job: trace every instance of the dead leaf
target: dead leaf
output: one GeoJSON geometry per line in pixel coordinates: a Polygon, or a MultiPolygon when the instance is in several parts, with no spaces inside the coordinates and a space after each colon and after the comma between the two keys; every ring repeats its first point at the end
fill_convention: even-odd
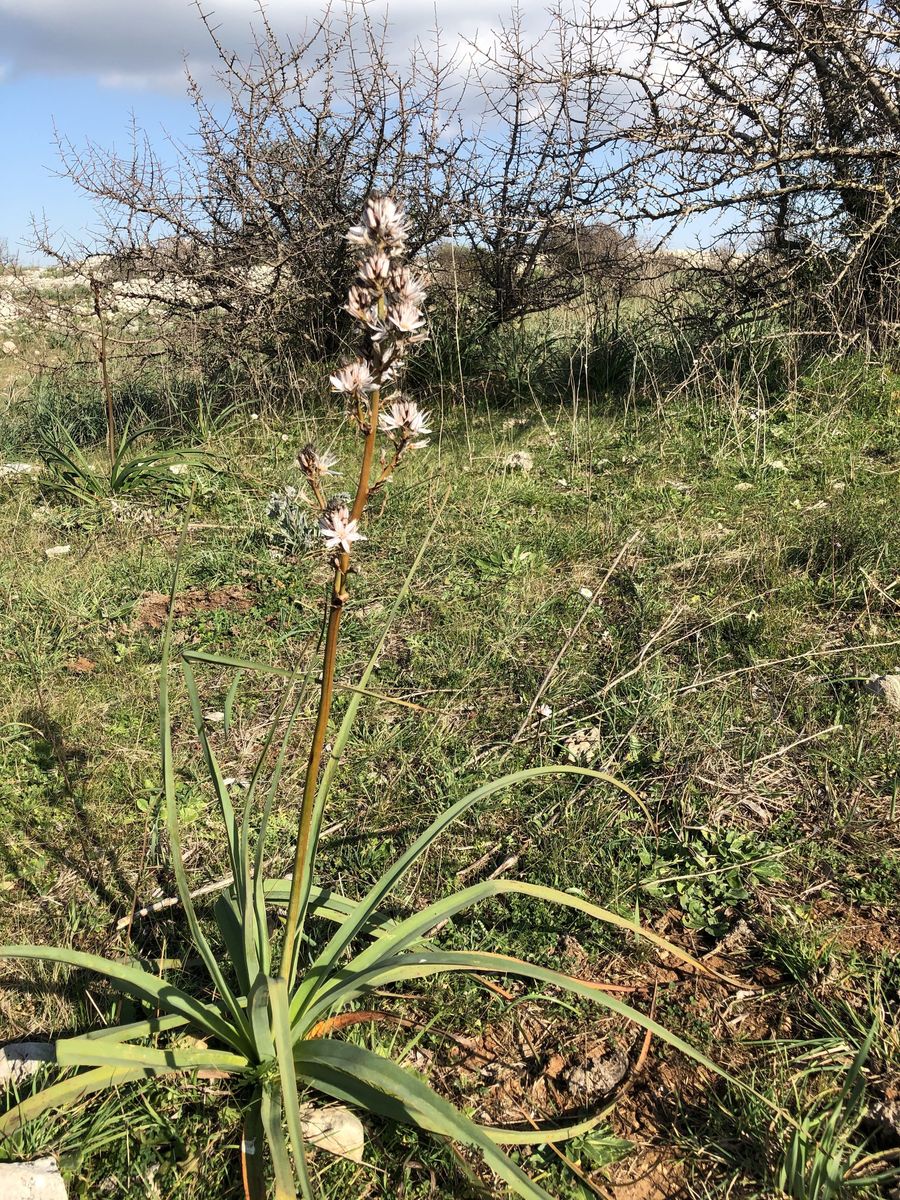
{"type": "Polygon", "coordinates": [[[76,675],[86,675],[92,672],[96,666],[96,662],[84,656],[80,656],[65,664],[65,669],[69,672],[76,675]]]}

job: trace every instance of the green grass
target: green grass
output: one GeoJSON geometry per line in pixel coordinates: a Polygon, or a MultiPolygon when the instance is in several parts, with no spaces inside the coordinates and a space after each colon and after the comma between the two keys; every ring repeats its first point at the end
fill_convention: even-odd
{"type": "MultiPolygon", "coordinates": [[[[683,395],[658,408],[581,397],[574,421],[569,407],[436,411],[434,448],[417,456],[368,523],[342,643],[338,678],[353,683],[374,643],[387,606],[449,486],[439,531],[378,666],[376,690],[419,707],[368,700],[329,808],[320,873],[354,896],[453,798],[504,769],[577,759],[619,775],[640,793],[640,806],[563,781],[546,782],[470,814],[427,863],[402,900],[409,907],[504,867],[508,874],[567,889],[641,919],[698,953],[716,950],[722,965],[760,991],[748,998],[680,975],[645,951],[525,900],[487,905],[444,932],[447,943],[543,958],[577,973],[634,987],[629,1001],[647,1009],[658,982],[657,1013],[798,1117],[820,1087],[838,1084],[874,1019],[880,1021],[866,1069],[871,1095],[897,1082],[899,856],[897,717],[864,687],[865,678],[900,667],[899,420],[888,391],[819,371],[770,411],[683,395]],[[834,1045],[820,1072],[806,1073],[807,1041],[827,1035],[834,1045]],[[504,468],[513,449],[533,455],[530,473],[504,468]]],[[[138,625],[139,597],[169,586],[179,509],[65,508],[24,483],[0,493],[3,621],[0,625],[0,941],[49,941],[107,953],[127,948],[117,922],[132,906],[175,894],[159,812],[155,710],[160,633],[138,625]],[[70,555],[48,560],[45,547],[70,543],[70,555]]],[[[344,444],[339,411],[241,421],[210,441],[227,473],[201,478],[184,561],[185,588],[244,587],[250,608],[199,610],[178,619],[181,644],[290,666],[305,655],[318,636],[327,569],[323,558],[273,559],[264,510],[270,490],[297,481],[291,459],[308,438],[344,444]]],[[[221,1082],[185,1089],[159,1084],[141,1098],[126,1091],[28,1131],[8,1153],[60,1151],[74,1196],[90,1196],[108,1178],[117,1197],[145,1197],[148,1177],[165,1197],[238,1197],[239,1111],[221,1082]]],[[[636,1147],[617,1164],[589,1146],[568,1151],[603,1188],[674,1162],[686,1196],[770,1196],[779,1150],[762,1111],[654,1045],[641,1078],[611,1119],[611,1133],[636,1147]]],[[[436,1083],[477,1111],[519,1120],[530,1095],[521,1069],[494,1068],[507,1088],[461,1072],[441,1030],[500,1046],[535,1075],[557,1051],[575,1061],[593,1044],[620,1039],[635,1061],[641,1044],[618,1023],[506,982],[508,996],[445,981],[385,1007],[435,1028],[373,1027],[354,1036],[407,1043],[436,1083]]],[[[400,1130],[372,1129],[366,1169],[318,1160],[327,1196],[477,1196],[475,1167],[400,1130]]],[[[2,1037],[48,1036],[114,1017],[112,994],[49,968],[4,964],[0,987],[2,1037]]],[[[173,696],[188,866],[197,887],[222,875],[212,799],[202,786],[184,695],[173,696]]],[[[277,700],[276,682],[245,677],[228,732],[213,722],[227,772],[240,779],[277,700]]],[[[134,924],[131,936],[144,957],[179,957],[184,941],[172,910],[134,924]]],[[[527,1164],[549,1189],[574,1197],[591,1194],[549,1149],[527,1164]]],[[[275,814],[270,874],[287,870],[297,813],[292,805],[275,814]]],[[[223,712],[230,677],[209,668],[200,676],[205,709],[223,712]]],[[[298,797],[305,763],[303,729],[281,794],[298,797]]]]}

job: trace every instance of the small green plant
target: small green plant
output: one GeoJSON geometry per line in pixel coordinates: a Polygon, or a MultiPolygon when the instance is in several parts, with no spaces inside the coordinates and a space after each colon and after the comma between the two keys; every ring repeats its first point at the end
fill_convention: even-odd
{"type": "MultiPolygon", "coordinates": [[[[776,1174],[776,1183],[782,1194],[794,1200],[832,1200],[870,1189],[896,1176],[896,1169],[872,1170],[878,1166],[885,1167],[888,1156],[870,1151],[859,1129],[866,1114],[864,1068],[877,1027],[874,1023],[858,1050],[842,1084],[838,1088],[829,1081],[821,1093],[807,1106],[805,1114],[791,1136],[776,1174]]],[[[802,1071],[799,1082],[821,1071],[821,1064],[817,1063],[802,1071]]]]}
{"type": "MultiPolygon", "coordinates": [[[[543,1200],[549,1195],[499,1145],[530,1146],[586,1135],[607,1112],[565,1128],[490,1128],[477,1124],[436,1092],[421,1076],[343,1036],[354,1024],[372,1019],[363,1002],[372,991],[452,973],[514,975],[564,991],[632,1021],[711,1071],[719,1070],[704,1054],[594,983],[573,978],[551,968],[489,951],[447,951],[435,937],[457,915],[495,897],[527,897],[637,935],[700,970],[705,969],[686,953],[635,923],[573,894],[514,880],[488,878],[400,918],[389,907],[396,890],[453,822],[487,799],[548,775],[567,775],[620,790],[636,800],[629,787],[602,772],[575,766],[533,767],[484,784],[455,801],[388,867],[361,899],[354,900],[316,881],[317,848],[330,789],[387,634],[385,627],[327,751],[339,636],[366,505],[409,455],[428,441],[427,414],[398,392],[381,399],[422,326],[422,285],[401,261],[407,224],[394,201],[370,200],[362,224],[350,231],[350,240],[366,250],[347,307],[362,328],[367,353],[332,375],[333,389],[346,398],[363,445],[354,499],[326,496],[323,481],[331,472],[331,460],[307,446],[299,458],[333,570],[316,715],[301,798],[293,868],[284,880],[266,877],[266,837],[296,725],[315,666],[292,673],[238,807],[210,740],[195,672],[204,663],[241,672],[274,670],[263,663],[183,650],[180,665],[208,778],[218,802],[230,875],[204,921],[194,902],[181,848],[185,796],[175,764],[170,709],[170,668],[178,570],[176,565],[162,650],[159,714],[165,820],[176,883],[193,950],[207,977],[202,983],[185,972],[174,978],[150,963],[108,958],[64,947],[0,946],[0,958],[43,960],[96,973],[146,1007],[136,1020],[56,1041],[57,1062],[76,1073],[27,1097],[0,1118],[0,1134],[8,1134],[52,1108],[64,1108],[98,1091],[159,1075],[191,1075],[200,1069],[226,1073],[243,1105],[242,1173],[248,1200],[264,1200],[272,1172],[276,1200],[314,1196],[299,1097],[308,1090],[478,1150],[490,1168],[520,1197],[543,1200]],[[284,908],[283,923],[272,928],[270,907],[284,908]],[[374,460],[379,432],[388,439],[377,467],[374,460]],[[322,923],[334,927],[324,942],[312,940],[322,923]]],[[[429,532],[391,606],[387,626],[401,609],[414,571],[429,549],[429,532]]]]}
{"type": "Polygon", "coordinates": [[[152,496],[184,492],[183,474],[190,464],[213,469],[212,457],[202,449],[149,447],[142,445],[147,438],[162,433],[160,426],[143,427],[131,433],[126,424],[122,438],[104,469],[93,467],[66,430],[58,425],[53,434],[45,433],[41,437],[40,454],[49,472],[43,482],[44,489],[80,504],[135,495],[152,496]]]}
{"type": "Polygon", "coordinates": [[[295,487],[289,485],[270,494],[266,509],[266,515],[270,523],[269,535],[274,546],[291,555],[306,553],[319,543],[320,537],[318,523],[308,505],[301,500],[295,487]]]}
{"type": "Polygon", "coordinates": [[[778,879],[781,874],[780,865],[767,856],[767,848],[752,835],[733,828],[722,829],[702,827],[691,831],[691,837],[681,839],[660,855],[654,855],[648,847],[641,848],[640,858],[643,865],[654,868],[654,876],[643,884],[645,890],[668,901],[677,903],[685,914],[687,925],[718,938],[727,933],[736,910],[749,898],[751,882],[778,879]]]}
{"type": "Polygon", "coordinates": [[[517,543],[513,548],[508,550],[502,547],[490,548],[472,561],[480,579],[486,582],[503,582],[515,578],[522,578],[533,566],[536,559],[534,552],[524,550],[517,543]]]}

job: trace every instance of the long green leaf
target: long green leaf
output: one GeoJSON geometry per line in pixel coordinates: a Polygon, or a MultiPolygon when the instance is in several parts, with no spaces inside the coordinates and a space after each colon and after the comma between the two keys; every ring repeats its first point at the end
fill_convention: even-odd
{"type": "Polygon", "coordinates": [[[555,775],[574,775],[607,783],[634,798],[632,789],[606,773],[575,766],[547,766],[521,770],[481,786],[463,797],[444,811],[407,850],[393,863],[358,904],[352,916],[340,926],[306,973],[296,991],[292,1008],[292,1017],[295,1021],[311,997],[321,986],[322,982],[334,969],[344,951],[372,916],[395,885],[448,827],[478,802],[492,795],[509,789],[525,781],[555,775]]]}
{"type": "Polygon", "coordinates": [[[257,1060],[263,1065],[275,1062],[275,1048],[271,1028],[271,1021],[269,1013],[269,998],[268,977],[260,974],[251,988],[248,997],[248,1012],[256,1050],[257,1060]]]}
{"type": "MultiPolygon", "coordinates": [[[[601,984],[594,984],[527,961],[504,955],[479,952],[434,950],[425,952],[406,953],[363,972],[344,971],[338,974],[335,986],[317,996],[304,1020],[315,1011],[321,1014],[333,1012],[339,1006],[364,993],[386,985],[450,972],[509,975],[536,980],[589,1000],[633,1022],[695,1062],[762,1101],[768,1108],[796,1127],[796,1121],[764,1095],[728,1072],[690,1044],[651,1018],[605,992],[601,984]]],[[[296,1045],[303,1045],[302,1038],[296,1045]]]]}
{"type": "Polygon", "coordinates": [[[245,1071],[249,1065],[246,1056],[223,1051],[186,1047],[155,1048],[105,1040],[90,1040],[76,1037],[57,1042],[57,1062],[64,1067],[94,1067],[105,1066],[115,1068],[149,1067],[157,1072],[165,1070],[188,1071],[207,1069],[236,1073],[245,1071]]]}
{"type": "Polygon", "coordinates": [[[201,663],[214,666],[235,668],[241,671],[250,671],[278,676],[291,680],[296,674],[296,668],[276,666],[261,660],[250,660],[238,657],[193,650],[184,650],[181,656],[183,661],[191,663],[201,663]]]}
{"type": "MultiPolygon", "coordinates": [[[[190,508],[188,504],[176,554],[176,562],[170,591],[168,611],[162,645],[159,694],[159,723],[167,832],[176,884],[194,945],[233,1019],[239,1048],[252,1054],[252,1041],[245,1013],[225,977],[217,957],[201,928],[195,910],[182,854],[172,741],[168,677],[174,621],[175,603],[181,559],[187,531],[190,508]]],[[[236,1044],[233,1035],[229,1044],[236,1044]]]]}
{"type": "Polygon", "coordinates": [[[251,980],[259,973],[259,966],[256,946],[252,939],[249,948],[245,936],[247,921],[242,919],[232,892],[228,892],[219,896],[213,906],[214,915],[235,973],[240,991],[245,995],[249,989],[251,980]]]}
{"type": "Polygon", "coordinates": [[[642,938],[703,974],[716,974],[688,953],[640,924],[589,902],[583,898],[548,887],[512,880],[489,880],[472,886],[434,903],[423,910],[398,923],[352,959],[346,970],[361,970],[388,956],[399,952],[419,941],[432,929],[463,910],[496,896],[514,894],[534,897],[562,907],[571,909],[642,938]]]}
{"type": "Polygon", "coordinates": [[[88,1095],[137,1080],[150,1078],[159,1074],[172,1073],[169,1067],[160,1072],[148,1067],[133,1067],[125,1068],[103,1067],[80,1073],[45,1088],[22,1100],[15,1106],[0,1116],[0,1136],[9,1136],[30,1121],[53,1109],[67,1109],[73,1107],[88,1095]]]}
{"type": "Polygon", "coordinates": [[[176,1015],[163,1015],[146,1020],[138,1021],[119,1026],[111,1026],[88,1031],[80,1036],[86,1039],[93,1040],[108,1039],[112,1041],[126,1041],[150,1037],[156,1034],[183,1027],[187,1023],[184,1017],[176,1015]]]}
{"type": "Polygon", "coordinates": [[[389,1060],[353,1044],[332,1039],[313,1039],[299,1044],[295,1050],[295,1060],[300,1071],[314,1087],[366,1108],[371,1108],[373,1095],[381,1094],[388,1102],[391,1116],[404,1111],[409,1123],[464,1145],[478,1148],[490,1168],[520,1196],[528,1200],[551,1200],[548,1193],[542,1189],[502,1152],[487,1133],[440,1096],[420,1078],[389,1060]]]}
{"type": "Polygon", "coordinates": [[[0,958],[10,958],[49,961],[94,972],[110,980],[122,991],[149,1001],[169,1013],[183,1017],[198,1031],[217,1037],[227,1044],[233,1045],[240,1040],[240,1034],[215,1008],[196,999],[188,993],[140,968],[112,961],[101,956],[59,947],[23,946],[0,946],[0,958]]]}
{"type": "Polygon", "coordinates": [[[266,1200],[265,1161],[263,1150],[264,1130],[261,1111],[262,1101],[261,1088],[256,1088],[244,1112],[241,1146],[242,1163],[246,1200],[266,1200]]]}
{"type": "Polygon", "coordinates": [[[284,1138],[282,1126],[282,1099],[277,1084],[267,1081],[263,1081],[260,1111],[261,1123],[264,1129],[272,1160],[275,1179],[275,1200],[296,1200],[297,1196],[293,1171],[284,1138]]]}
{"type": "MultiPolygon", "coordinates": [[[[182,668],[189,697],[195,725],[209,776],[218,800],[225,830],[231,870],[235,886],[234,890],[239,905],[243,905],[245,871],[240,852],[240,840],[236,818],[228,787],[209,739],[195,677],[189,663],[182,661],[182,668]]],[[[251,970],[254,977],[257,970],[251,970]]]]}
{"type": "Polygon", "coordinates": [[[312,1200],[312,1190],[307,1167],[296,1074],[289,1017],[289,1004],[286,980],[280,977],[268,977],[268,987],[272,1017],[272,1026],[286,1121],[294,1158],[296,1176],[304,1200],[312,1200]]]}

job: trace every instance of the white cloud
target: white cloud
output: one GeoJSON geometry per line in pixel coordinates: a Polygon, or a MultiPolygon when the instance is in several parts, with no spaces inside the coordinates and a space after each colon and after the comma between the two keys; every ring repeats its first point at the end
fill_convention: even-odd
{"type": "MultiPolygon", "coordinates": [[[[105,86],[177,91],[183,86],[185,58],[198,75],[205,75],[215,57],[208,35],[192,0],[0,0],[0,42],[6,79],[31,75],[91,77],[105,86]]],[[[392,42],[399,54],[418,36],[427,37],[436,22],[435,10],[418,0],[379,0],[367,10],[375,20],[388,13],[392,42]]],[[[454,45],[458,34],[469,38],[491,26],[504,7],[504,0],[486,8],[482,0],[437,0],[437,23],[446,31],[449,44],[454,45]]],[[[258,14],[257,0],[215,0],[204,7],[224,47],[240,51],[249,48],[252,27],[258,14]]],[[[266,11],[275,30],[297,39],[322,10],[321,0],[267,0],[266,11]]],[[[542,0],[526,4],[530,23],[538,28],[544,20],[542,0]]],[[[335,4],[338,18],[344,9],[335,4]]]]}

